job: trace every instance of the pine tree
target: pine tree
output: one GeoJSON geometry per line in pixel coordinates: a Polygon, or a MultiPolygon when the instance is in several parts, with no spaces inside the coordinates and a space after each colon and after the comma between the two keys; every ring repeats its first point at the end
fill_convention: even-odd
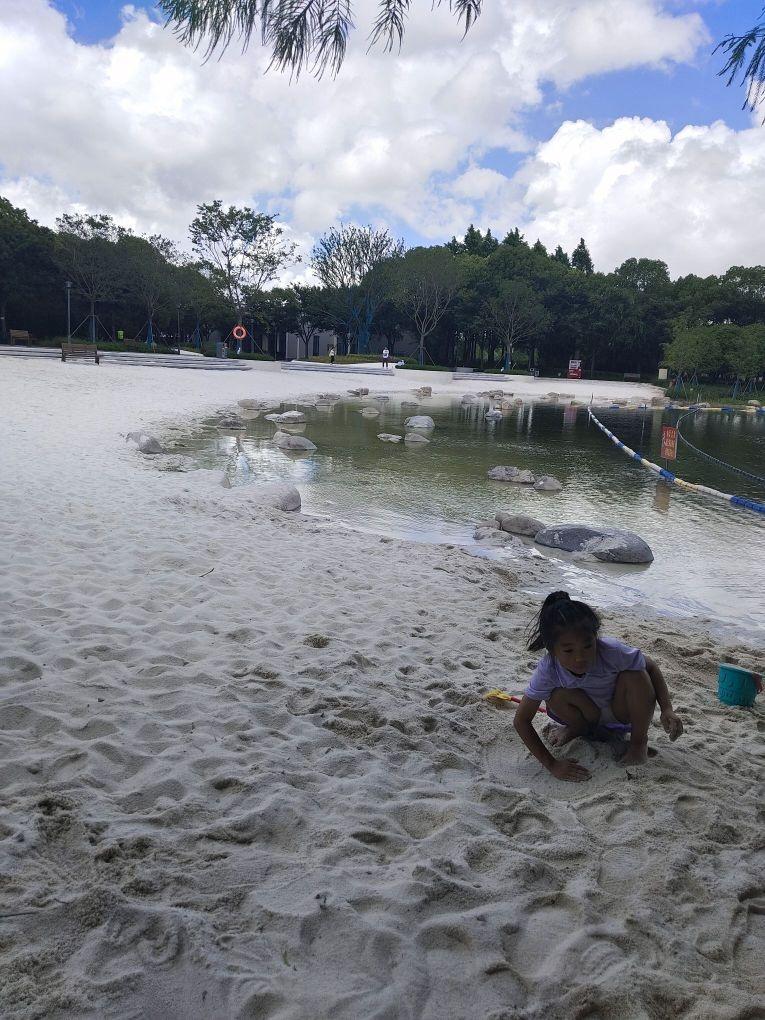
{"type": "Polygon", "coordinates": [[[518,227],[516,227],[505,236],[502,243],[505,245],[519,247],[521,246],[528,247],[528,246],[524,239],[524,235],[521,234],[518,227]]]}
{"type": "Polygon", "coordinates": [[[568,254],[564,251],[560,245],[558,245],[555,250],[551,258],[556,261],[570,268],[571,264],[568,254]]]}
{"type": "Polygon", "coordinates": [[[538,238],[532,247],[532,250],[536,253],[544,256],[548,256],[547,250],[544,244],[543,244],[538,238]]]}
{"type": "Polygon", "coordinates": [[[580,238],[580,242],[574,250],[571,257],[571,263],[572,267],[590,276],[594,271],[593,263],[589,252],[583,238],[580,238]]]}

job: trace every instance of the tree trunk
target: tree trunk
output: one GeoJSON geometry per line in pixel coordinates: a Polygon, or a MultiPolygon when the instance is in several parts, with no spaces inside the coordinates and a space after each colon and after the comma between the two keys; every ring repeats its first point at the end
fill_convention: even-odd
{"type": "Polygon", "coordinates": [[[96,343],[96,331],[95,318],[94,301],[90,301],[90,308],[89,333],[90,342],[94,344],[96,343]]]}

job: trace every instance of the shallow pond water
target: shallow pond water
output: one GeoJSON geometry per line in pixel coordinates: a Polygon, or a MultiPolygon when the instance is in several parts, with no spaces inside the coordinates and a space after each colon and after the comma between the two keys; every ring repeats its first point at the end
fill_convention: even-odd
{"type": "MultiPolygon", "coordinates": [[[[175,445],[174,452],[191,455],[201,467],[218,468],[235,484],[258,480],[289,480],[300,486],[304,512],[319,513],[361,530],[431,542],[461,543],[478,549],[472,538],[474,523],[504,508],[530,514],[548,524],[579,522],[628,528],[640,534],[653,548],[655,562],[643,567],[583,563],[569,556],[528,544],[529,555],[544,555],[562,564],[570,584],[602,604],[643,602],[671,615],[702,618],[761,643],[765,634],[763,579],[765,571],[765,517],[659,484],[654,475],[626,457],[589,421],[586,408],[528,402],[509,411],[497,422],[486,422],[487,400],[464,406],[457,400],[424,399],[418,408],[401,406],[401,396],[384,401],[352,400],[317,406],[280,404],[279,409],[302,408],[307,417],[304,433],[319,449],[307,457],[280,451],[270,441],[277,427],[262,416],[246,421],[244,432],[220,429],[220,419],[209,419],[175,445]],[[503,463],[558,477],[565,484],[562,493],[541,493],[528,486],[489,481],[486,471],[503,463]],[[404,419],[413,413],[429,414],[437,424],[428,444],[418,448],[379,441],[378,432],[404,434],[404,419]],[[360,413],[363,406],[379,407],[379,417],[366,417],[360,413]]],[[[765,475],[765,417],[713,413],[684,418],[681,431],[698,448],[749,471],[765,475]]],[[[675,424],[677,413],[649,410],[598,410],[599,420],[631,447],[659,463],[661,423],[675,424]]],[[[765,489],[750,479],[726,472],[681,444],[673,470],[684,479],[764,501],[765,489]]]]}

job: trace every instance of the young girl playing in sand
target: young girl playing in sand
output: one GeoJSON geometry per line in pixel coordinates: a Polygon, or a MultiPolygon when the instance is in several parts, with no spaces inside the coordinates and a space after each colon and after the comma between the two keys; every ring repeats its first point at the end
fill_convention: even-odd
{"type": "Polygon", "coordinates": [[[561,747],[580,736],[593,735],[599,727],[629,732],[629,746],[621,761],[624,765],[645,764],[648,754],[648,730],[658,701],[663,728],[674,742],[683,732],[683,722],[674,712],[664,678],[657,664],[639,650],[612,638],[599,636],[601,622],[594,610],[583,602],[571,600],[566,592],[558,591],[547,596],[538,615],[528,646],[533,652],[546,648],[547,652],[533,673],[514,720],[515,729],[533,755],[558,779],[577,782],[589,779],[590,773],[573,759],[558,759],[552,755],[533,728],[532,720],[543,700],[546,704],[548,717],[557,724],[548,738],[552,747],[561,747]]]}

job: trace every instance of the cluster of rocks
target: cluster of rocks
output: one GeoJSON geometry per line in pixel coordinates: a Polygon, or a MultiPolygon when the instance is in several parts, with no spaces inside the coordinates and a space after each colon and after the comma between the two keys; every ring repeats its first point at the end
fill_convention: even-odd
{"type": "Polygon", "coordinates": [[[532,486],[539,491],[557,492],[562,490],[563,486],[558,479],[550,475],[542,475],[538,477],[528,469],[520,469],[511,465],[500,465],[490,469],[487,473],[488,479],[532,486]]]}
{"type": "Polygon", "coordinates": [[[542,546],[579,554],[584,558],[608,562],[630,564],[641,564],[653,562],[654,557],[652,551],[646,542],[636,534],[627,530],[607,527],[597,528],[582,524],[565,524],[546,526],[539,520],[530,516],[509,511],[498,511],[493,521],[483,521],[476,525],[473,538],[483,545],[494,547],[505,547],[512,544],[519,544],[518,536],[532,538],[535,543],[542,546]]]}
{"type": "Polygon", "coordinates": [[[415,393],[421,398],[428,397],[432,396],[432,386],[422,386],[415,390],[415,393]]]}

